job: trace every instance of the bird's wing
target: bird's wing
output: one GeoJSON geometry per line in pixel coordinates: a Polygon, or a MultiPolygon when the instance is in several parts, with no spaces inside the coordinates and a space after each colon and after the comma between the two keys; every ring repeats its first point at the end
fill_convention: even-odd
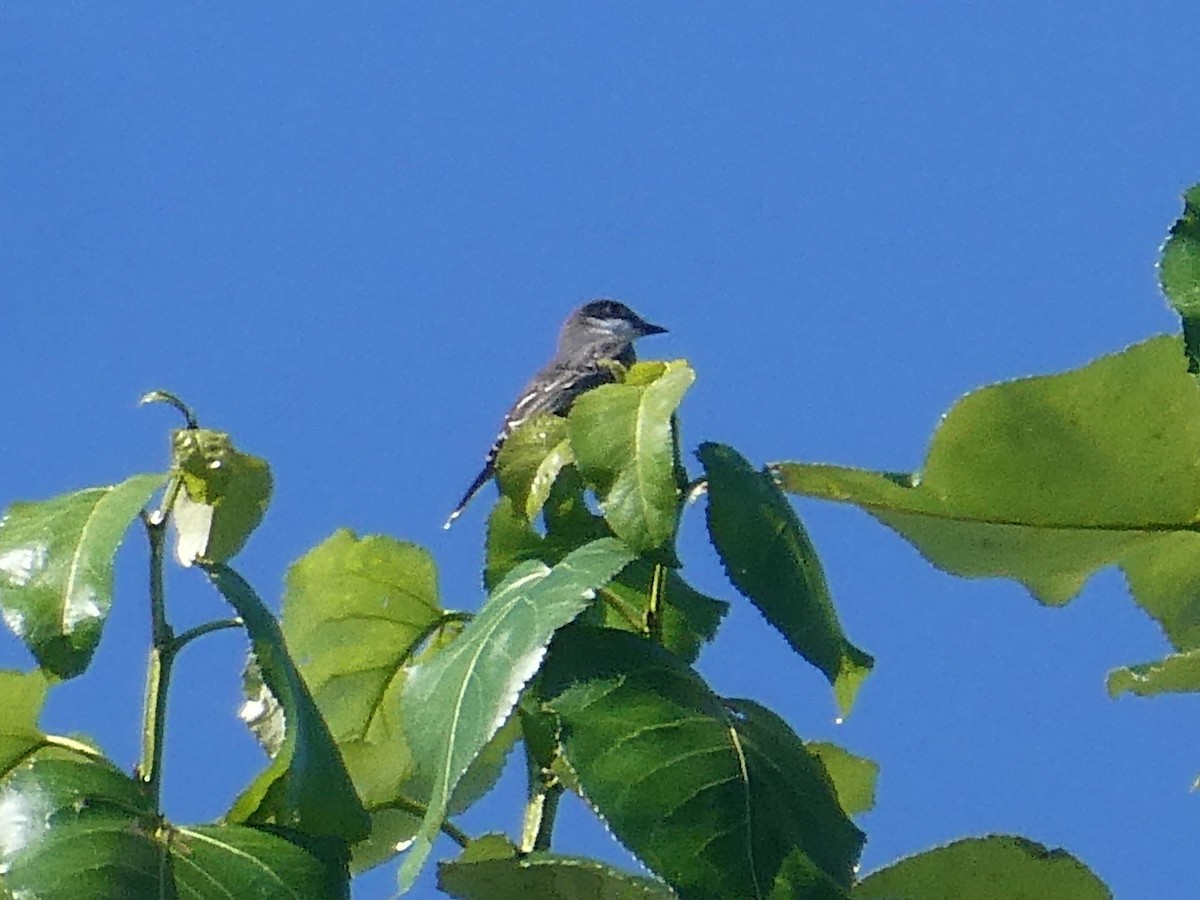
{"type": "Polygon", "coordinates": [[[514,430],[537,415],[544,413],[561,415],[567,412],[575,399],[584,392],[615,379],[612,370],[606,366],[568,366],[552,363],[532,378],[506,415],[500,432],[489,449],[482,469],[451,513],[443,527],[447,529],[462,512],[474,496],[494,474],[495,461],[504,443],[514,430]]]}

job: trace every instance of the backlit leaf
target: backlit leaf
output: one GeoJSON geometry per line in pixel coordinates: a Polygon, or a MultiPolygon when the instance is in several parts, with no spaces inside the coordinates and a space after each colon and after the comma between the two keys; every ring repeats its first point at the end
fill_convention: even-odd
{"type": "Polygon", "coordinates": [[[241,549],[264,515],[271,495],[272,481],[269,467],[265,460],[236,450],[227,433],[198,428],[176,430],[172,436],[173,467],[181,478],[183,489],[176,498],[172,518],[177,534],[176,556],[182,565],[189,566],[197,559],[224,563],[241,549]]]}
{"type": "Polygon", "coordinates": [[[1030,378],[983,388],[966,396],[950,410],[933,437],[923,474],[906,477],[830,466],[783,463],[773,467],[786,491],[858,505],[908,539],[937,567],[968,577],[1000,576],[1021,581],[1042,603],[1063,604],[1076,594],[1094,571],[1114,563],[1123,567],[1136,601],[1162,625],[1176,649],[1200,648],[1200,389],[1184,370],[1178,338],[1160,336],[1065,374],[1030,378]]]}
{"type": "Polygon", "coordinates": [[[1112,900],[1112,893],[1088,868],[1064,850],[1047,848],[1040,844],[1020,837],[994,835],[989,837],[965,839],[906,858],[872,874],[856,885],[851,895],[856,900],[1002,900],[1112,900]]]}
{"type": "Polygon", "coordinates": [[[568,417],[570,441],[578,467],[587,483],[595,488],[603,514],[617,536],[639,553],[668,547],[676,530],[680,503],[673,418],[684,394],[696,376],[683,360],[666,363],[643,363],[634,365],[623,382],[603,385],[577,398],[568,417]]]}

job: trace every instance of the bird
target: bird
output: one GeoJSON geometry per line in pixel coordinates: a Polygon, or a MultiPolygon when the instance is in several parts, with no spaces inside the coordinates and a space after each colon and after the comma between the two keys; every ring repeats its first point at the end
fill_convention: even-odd
{"type": "Polygon", "coordinates": [[[615,367],[630,367],[636,360],[634,342],[641,337],[668,332],[666,328],[649,323],[622,302],[612,299],[596,299],[586,303],[571,313],[562,326],[554,356],[527,384],[504,418],[500,432],[487,453],[482,469],[450,514],[443,527],[447,529],[459,517],[473,497],[495,473],[495,461],[507,438],[520,426],[538,414],[565,415],[578,397],[588,390],[616,379],[615,367]]]}

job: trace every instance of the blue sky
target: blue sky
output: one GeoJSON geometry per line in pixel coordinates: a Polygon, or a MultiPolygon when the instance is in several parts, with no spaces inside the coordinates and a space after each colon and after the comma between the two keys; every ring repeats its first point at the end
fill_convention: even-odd
{"type": "MultiPolygon", "coordinates": [[[[168,388],[275,468],[276,500],[238,565],[264,596],[277,597],[286,565],[339,526],[416,540],[437,557],[447,606],[475,608],[489,488],[449,533],[440,530],[522,382],[550,353],[561,318],[591,296],[619,296],[671,334],[646,341],[643,356],[689,359],[700,375],[683,406],[684,442],[727,441],[756,462],[797,458],[897,470],[917,468],[936,420],[961,393],[988,382],[1071,367],[1176,325],[1157,291],[1153,262],[1184,188],[1200,179],[1200,110],[1193,79],[1200,27],[1191,4],[881,4],[382,4],[252,9],[0,2],[0,378],[6,387],[0,453],[0,502],[43,497],[164,467],[171,412],[134,406],[143,391],[168,388]]],[[[1158,628],[1132,605],[1117,574],[1104,572],[1066,610],[1042,610],[1014,583],[960,581],[930,569],[909,546],[855,510],[800,503],[852,639],[879,660],[851,719],[838,726],[829,690],[742,601],[700,666],[719,692],[766,702],[806,737],[834,739],[882,763],[877,809],[866,817],[864,870],[967,833],[1016,832],[1073,851],[1124,897],[1192,897],[1200,801],[1187,790],[1199,768],[1192,698],[1107,700],[1104,672],[1166,652],[1158,628]]],[[[260,763],[257,749],[233,719],[243,643],[222,633],[185,652],[175,680],[164,790],[168,813],[181,823],[215,818],[260,763]]],[[[46,725],[94,734],[122,765],[136,760],[146,626],[140,548],[121,553],[117,603],[92,676],[58,690],[46,725]]],[[[686,521],[682,555],[702,588],[736,602],[704,541],[698,510],[686,521]]],[[[173,618],[182,625],[223,614],[221,604],[193,572],[171,576],[173,618]]],[[[622,860],[603,830],[574,805],[565,811],[557,847],[622,860]]],[[[516,772],[465,825],[471,832],[519,826],[521,779],[516,772]]],[[[389,869],[361,881],[356,897],[384,897],[394,882],[389,869]]],[[[26,665],[20,645],[0,635],[0,665],[26,665]]]]}

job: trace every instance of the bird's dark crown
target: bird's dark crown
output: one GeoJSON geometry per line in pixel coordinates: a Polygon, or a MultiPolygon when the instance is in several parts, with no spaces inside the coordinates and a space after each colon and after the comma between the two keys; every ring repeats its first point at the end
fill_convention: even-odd
{"type": "Polygon", "coordinates": [[[615,300],[607,299],[602,299],[589,302],[581,307],[577,313],[581,316],[600,319],[614,319],[639,320],[639,316],[623,303],[615,300]]]}

